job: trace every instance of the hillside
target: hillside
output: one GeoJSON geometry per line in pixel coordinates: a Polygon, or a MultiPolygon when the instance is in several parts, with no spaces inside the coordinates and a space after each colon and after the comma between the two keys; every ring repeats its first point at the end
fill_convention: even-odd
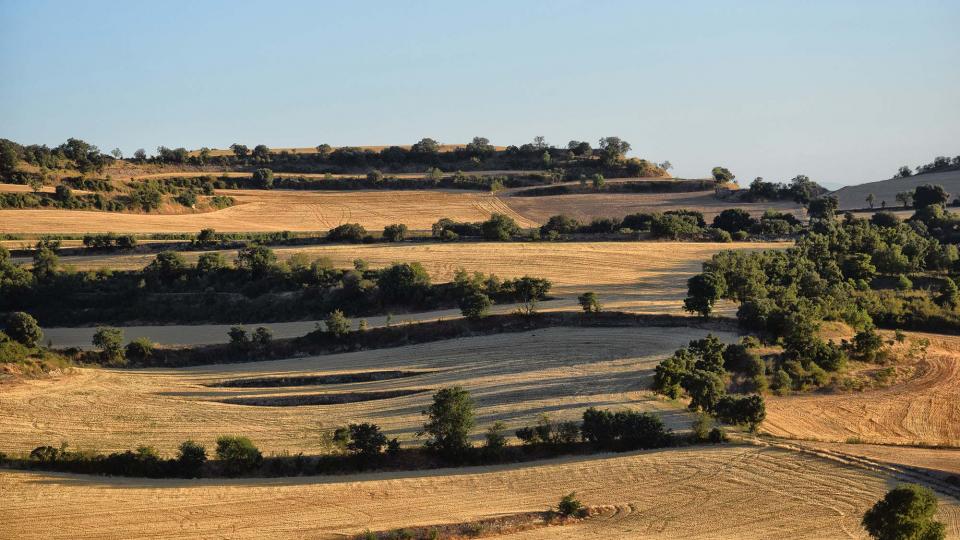
{"type": "Polygon", "coordinates": [[[879,208],[884,200],[887,207],[901,206],[895,197],[897,193],[905,191],[912,191],[918,186],[926,184],[942,185],[947,192],[953,196],[960,195],[960,170],[947,171],[921,174],[903,178],[896,178],[844,187],[832,193],[839,198],[839,209],[850,209],[867,207],[866,197],[872,193],[875,198],[875,206],[879,208]]]}

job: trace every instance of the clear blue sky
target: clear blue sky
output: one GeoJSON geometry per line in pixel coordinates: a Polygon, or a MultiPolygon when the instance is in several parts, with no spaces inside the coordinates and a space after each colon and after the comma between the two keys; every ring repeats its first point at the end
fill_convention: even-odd
{"type": "Polygon", "coordinates": [[[925,163],[938,154],[960,155],[960,5],[959,1],[689,2],[542,1],[428,2],[245,2],[235,1],[93,2],[0,1],[0,136],[26,143],[57,144],[74,135],[108,150],[118,146],[128,155],[141,146],[227,147],[232,142],[281,146],[408,144],[426,136],[456,144],[481,134],[497,144],[522,144],[541,134],[552,144],[616,134],[632,143],[635,156],[674,162],[676,175],[704,176],[713,165],[728,165],[743,182],[758,176],[781,181],[801,172],[832,185],[888,178],[899,165],[925,163]]]}

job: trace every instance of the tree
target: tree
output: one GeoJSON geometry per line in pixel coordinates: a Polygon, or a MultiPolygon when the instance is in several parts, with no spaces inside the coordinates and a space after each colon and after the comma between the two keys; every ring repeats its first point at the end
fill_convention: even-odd
{"type": "Polygon", "coordinates": [[[202,469],[207,460],[207,455],[205,447],[191,440],[187,440],[180,444],[178,448],[177,463],[181,476],[185,478],[196,478],[201,475],[202,469]]]}
{"type": "Polygon", "coordinates": [[[408,231],[406,224],[394,224],[392,225],[388,225],[384,228],[383,235],[384,238],[391,242],[398,242],[403,241],[408,231]]]}
{"type": "Polygon", "coordinates": [[[598,172],[591,177],[593,188],[597,190],[601,189],[605,183],[605,179],[603,175],[598,172]]]}
{"type": "Polygon", "coordinates": [[[224,472],[230,476],[237,476],[252,471],[261,465],[263,458],[261,453],[249,438],[241,436],[222,436],[217,439],[216,455],[222,462],[224,472]]]}
{"type": "Polygon", "coordinates": [[[230,147],[236,157],[241,159],[247,156],[249,152],[249,150],[247,146],[236,143],[230,145],[230,147]]]}
{"type": "Polygon", "coordinates": [[[938,304],[949,309],[954,310],[960,305],[960,290],[954,281],[954,280],[949,277],[945,277],[939,295],[936,300],[938,304]]]}
{"type": "Polygon", "coordinates": [[[440,145],[436,140],[429,138],[422,138],[421,140],[411,146],[410,151],[412,153],[424,157],[433,156],[439,153],[440,145]]]}
{"type": "Polygon", "coordinates": [[[114,148],[110,153],[115,159],[120,160],[123,158],[123,154],[121,150],[118,148],[114,148]]]}
{"type": "Polygon", "coordinates": [[[826,196],[809,201],[808,212],[811,218],[829,219],[833,219],[839,206],[838,199],[834,196],[826,196]]]}
{"type": "Polygon", "coordinates": [[[912,176],[912,171],[909,166],[904,165],[899,168],[897,173],[893,178],[906,178],[912,176]]]}
{"type": "Polygon", "coordinates": [[[244,349],[249,345],[250,341],[247,331],[243,328],[238,326],[232,326],[228,332],[229,340],[230,345],[236,349],[244,349]]]}
{"type": "Polygon", "coordinates": [[[149,212],[159,208],[162,202],[163,196],[161,192],[153,185],[146,183],[140,183],[130,195],[131,203],[134,207],[138,207],[144,211],[149,212]]]}
{"type": "Polygon", "coordinates": [[[351,321],[344,314],[341,310],[337,309],[330,312],[324,321],[326,331],[335,338],[339,339],[348,335],[351,331],[351,321]]]}
{"type": "Polygon", "coordinates": [[[347,444],[347,449],[363,458],[368,459],[378,456],[387,445],[388,441],[378,425],[370,423],[362,423],[348,425],[349,435],[349,441],[347,444]]]}
{"type": "Polygon", "coordinates": [[[165,285],[169,285],[184,275],[188,267],[187,263],[181,254],[174,251],[169,250],[159,253],[154,259],[145,269],[145,271],[154,275],[165,285]]]}
{"type": "Polygon", "coordinates": [[[38,282],[51,282],[58,272],[59,259],[54,250],[46,246],[41,245],[33,254],[33,273],[38,282]]]}
{"type": "Polygon", "coordinates": [[[125,349],[125,353],[127,358],[136,362],[145,363],[153,354],[155,346],[153,342],[148,337],[139,337],[128,343],[125,349]]]}
{"type": "Polygon", "coordinates": [[[585,313],[599,313],[602,307],[595,292],[586,292],[579,296],[578,297],[578,301],[585,313]]]}
{"type": "Polygon", "coordinates": [[[224,256],[218,252],[208,252],[200,255],[196,264],[196,270],[199,275],[206,275],[214,273],[223,269],[227,268],[227,262],[224,256]]]}
{"type": "Polygon", "coordinates": [[[19,343],[28,347],[34,347],[43,339],[43,334],[42,330],[35,319],[29,314],[25,312],[15,312],[7,317],[5,332],[10,338],[19,343]]]}
{"type": "Polygon", "coordinates": [[[946,537],[944,524],[933,519],[937,509],[937,498],[929,488],[913,484],[904,484],[893,489],[864,514],[862,524],[871,536],[879,540],[940,540],[946,537]]]}
{"type": "Polygon", "coordinates": [[[122,364],[125,360],[123,346],[124,336],[122,330],[114,327],[98,327],[92,339],[92,344],[101,350],[102,357],[108,364],[122,364]]]}
{"type": "Polygon", "coordinates": [[[618,137],[612,136],[604,137],[599,140],[599,145],[604,163],[609,165],[621,160],[631,149],[631,145],[618,137]]]}
{"type": "Polygon", "coordinates": [[[911,206],[913,198],[913,192],[905,191],[903,192],[898,192],[895,196],[895,200],[901,203],[904,208],[911,206]]]}
{"type": "Polygon", "coordinates": [[[481,229],[483,238],[489,240],[509,240],[511,237],[519,232],[519,227],[511,217],[498,213],[493,213],[489,219],[481,224],[481,229]]]}
{"type": "Polygon", "coordinates": [[[5,140],[0,140],[0,174],[11,174],[16,170],[16,166],[19,160],[16,148],[13,142],[5,140]]]}
{"type": "Polygon", "coordinates": [[[466,152],[473,157],[479,158],[481,159],[493,155],[495,151],[494,145],[492,146],[487,138],[481,137],[474,137],[471,142],[466,145],[466,152]]]}
{"type": "Polygon", "coordinates": [[[506,447],[506,438],[505,434],[506,428],[506,424],[501,421],[495,421],[488,429],[484,436],[485,438],[485,448],[487,451],[498,452],[506,447]]]}
{"type": "Polygon", "coordinates": [[[419,262],[395,264],[380,271],[377,281],[378,287],[383,298],[387,303],[402,304],[414,304],[423,300],[429,290],[430,284],[429,275],[419,262]]]}
{"type": "Polygon", "coordinates": [[[474,424],[474,405],[469,393],[460,386],[449,388],[444,388],[435,393],[433,397],[433,404],[422,413],[429,419],[418,436],[428,435],[426,446],[447,459],[456,459],[462,456],[471,447],[467,437],[474,424]]]}
{"type": "Polygon", "coordinates": [[[875,197],[873,193],[869,193],[866,197],[865,199],[871,209],[874,207],[875,197]]]}
{"type": "Polygon", "coordinates": [[[762,396],[754,394],[747,396],[724,396],[717,402],[716,409],[717,416],[724,422],[736,425],[748,425],[751,431],[755,431],[758,426],[765,418],[766,413],[765,408],[765,403],[762,396]]]}
{"type": "Polygon", "coordinates": [[[485,316],[492,304],[491,298],[476,287],[469,287],[462,295],[459,300],[458,304],[462,314],[466,318],[470,320],[477,320],[485,316]]]}
{"type": "Polygon", "coordinates": [[[717,166],[712,169],[711,174],[714,180],[718,184],[727,183],[732,181],[735,179],[735,175],[728,169],[720,166],[717,166]]]}
{"type": "Polygon", "coordinates": [[[748,231],[758,224],[757,220],[751,217],[748,211],[738,208],[724,210],[714,218],[713,227],[726,231],[732,234],[739,231],[748,231]]]}
{"type": "Polygon", "coordinates": [[[533,315],[536,311],[538,301],[545,298],[552,284],[549,280],[538,278],[533,278],[528,276],[524,276],[510,282],[516,299],[521,303],[520,312],[527,315],[533,315]]]}
{"type": "Polygon", "coordinates": [[[263,189],[269,189],[273,187],[274,179],[274,174],[272,170],[268,168],[257,168],[252,175],[252,179],[256,186],[263,189]]]}
{"type": "Polygon", "coordinates": [[[257,347],[262,349],[268,347],[271,343],[273,339],[273,332],[269,328],[261,326],[256,328],[251,337],[251,342],[257,347]]]}
{"type": "Polygon", "coordinates": [[[330,230],[327,235],[327,239],[331,241],[349,242],[356,243],[362,242],[367,233],[366,229],[357,223],[346,223],[338,226],[330,230]]]}
{"type": "Polygon", "coordinates": [[[945,192],[943,186],[927,184],[915,188],[913,195],[913,205],[917,210],[931,206],[944,206],[949,199],[949,194],[945,192]]]}
{"type": "Polygon", "coordinates": [[[143,163],[147,160],[147,155],[144,149],[140,148],[134,152],[134,159],[139,163],[143,163]]]}
{"type": "Polygon", "coordinates": [[[684,310],[692,313],[696,313],[705,318],[709,317],[714,305],[726,293],[726,285],[721,274],[710,272],[706,272],[691,277],[688,281],[688,295],[684,301],[684,310]]]}
{"type": "Polygon", "coordinates": [[[270,249],[264,246],[252,246],[239,250],[235,265],[240,269],[249,271],[253,277],[258,279],[264,277],[272,271],[275,267],[277,259],[276,254],[270,249]]]}
{"type": "Polygon", "coordinates": [[[714,412],[720,400],[725,395],[725,385],[720,375],[714,372],[696,369],[692,371],[681,381],[680,385],[687,393],[692,398],[688,407],[692,410],[701,409],[708,412],[714,412]]]}
{"type": "Polygon", "coordinates": [[[270,155],[270,150],[267,146],[262,144],[257,144],[250,155],[258,161],[263,162],[269,161],[270,155]]]}

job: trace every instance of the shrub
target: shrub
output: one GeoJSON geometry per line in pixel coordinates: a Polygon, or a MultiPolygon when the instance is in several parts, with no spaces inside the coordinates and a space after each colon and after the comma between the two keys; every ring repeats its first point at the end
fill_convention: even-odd
{"type": "Polygon", "coordinates": [[[482,223],[481,228],[483,238],[489,240],[508,240],[514,235],[519,233],[519,227],[512,218],[503,214],[495,213],[491,215],[490,219],[482,223]]]}
{"type": "Polygon", "coordinates": [[[429,289],[430,283],[429,275],[419,262],[395,264],[380,271],[377,281],[378,288],[387,303],[406,304],[415,304],[423,301],[429,289]]]}
{"type": "Polygon", "coordinates": [[[392,225],[388,225],[384,228],[383,235],[384,238],[391,242],[399,242],[405,239],[408,232],[408,227],[404,224],[394,224],[392,225]]]}
{"type": "Polygon", "coordinates": [[[489,451],[498,452],[506,447],[506,438],[504,434],[507,426],[501,421],[497,421],[489,427],[485,435],[485,448],[489,451]]]}
{"type": "Polygon", "coordinates": [[[216,455],[223,463],[224,472],[228,475],[233,476],[245,474],[257,468],[262,464],[263,458],[261,453],[247,437],[239,436],[222,436],[217,439],[216,455]]]}
{"type": "Polygon", "coordinates": [[[731,424],[738,425],[748,425],[751,431],[755,431],[757,427],[765,418],[765,403],[762,397],[758,395],[750,395],[746,396],[725,396],[720,399],[716,406],[716,412],[721,421],[731,424]]]}
{"type": "Polygon", "coordinates": [[[145,362],[153,355],[154,347],[154,343],[149,339],[145,337],[140,337],[128,343],[125,349],[125,353],[127,358],[136,362],[145,362]]]}
{"type": "Polygon", "coordinates": [[[710,443],[717,444],[727,441],[728,439],[725,432],[719,427],[714,427],[709,433],[707,439],[710,443]]]}
{"type": "Polygon", "coordinates": [[[104,362],[111,365],[121,365],[125,363],[124,350],[122,345],[124,340],[123,331],[117,328],[109,327],[98,327],[92,339],[92,344],[101,350],[101,355],[104,362]]]}
{"type": "MultiPolygon", "coordinates": [[[[711,241],[722,243],[729,243],[733,241],[733,237],[730,232],[722,229],[710,229],[709,236],[711,241]]],[[[741,233],[745,231],[737,231],[737,233],[741,233]]]]}
{"type": "Polygon", "coordinates": [[[669,434],[660,418],[648,413],[640,413],[632,411],[622,411],[614,413],[610,411],[602,411],[592,407],[584,411],[581,429],[582,436],[585,441],[593,443],[598,448],[617,450],[629,450],[643,448],[655,448],[665,446],[669,440],[669,434]]]}
{"type": "Polygon", "coordinates": [[[896,286],[897,290],[905,291],[913,289],[913,283],[905,274],[899,274],[896,286]]]}
{"type": "Polygon", "coordinates": [[[274,179],[274,174],[272,170],[267,168],[259,168],[254,171],[252,175],[252,180],[256,186],[265,189],[269,189],[273,187],[274,179]]]}
{"type": "Polygon", "coordinates": [[[228,332],[229,342],[232,347],[236,349],[244,349],[251,343],[247,332],[244,328],[237,326],[232,326],[228,332]]]}
{"type": "Polygon", "coordinates": [[[578,297],[578,301],[585,313],[599,313],[602,307],[595,293],[591,292],[586,292],[578,297]]]}
{"type": "Polygon", "coordinates": [[[906,484],[897,487],[890,491],[863,515],[862,524],[872,537],[881,540],[915,539],[920,540],[940,540],[946,537],[944,524],[933,519],[937,509],[937,498],[929,488],[913,484],[906,484]]]}
{"type": "Polygon", "coordinates": [[[251,338],[251,342],[256,346],[260,348],[265,348],[269,346],[273,339],[273,332],[268,328],[260,326],[254,331],[251,338]]]}
{"type": "Polygon", "coordinates": [[[195,478],[200,476],[203,466],[207,460],[207,456],[205,447],[191,440],[182,443],[178,449],[177,463],[181,476],[188,478],[195,478]]]}
{"type": "Polygon", "coordinates": [[[351,321],[346,317],[342,311],[338,309],[333,311],[325,318],[324,322],[327,332],[335,338],[339,339],[348,335],[351,330],[351,321]]]}
{"type": "Polygon", "coordinates": [[[489,297],[477,288],[471,287],[460,297],[458,304],[462,314],[466,318],[472,320],[478,320],[486,315],[492,303],[489,297]]]}
{"type": "Polygon", "coordinates": [[[362,242],[367,233],[364,227],[357,223],[340,225],[330,230],[327,235],[327,239],[331,241],[338,241],[354,243],[358,243],[362,242]]]}
{"type": "Polygon", "coordinates": [[[361,457],[367,459],[375,457],[381,454],[388,441],[378,425],[370,423],[362,423],[348,425],[349,435],[349,439],[346,445],[347,449],[361,457]]]}
{"type": "Polygon", "coordinates": [[[557,513],[562,516],[567,517],[581,517],[586,514],[586,510],[576,496],[576,492],[572,492],[564,496],[563,496],[557,506],[557,513]]]}
{"type": "Polygon", "coordinates": [[[27,347],[34,347],[43,339],[43,333],[36,320],[30,314],[23,312],[14,312],[7,318],[5,332],[13,340],[27,347]]]}
{"type": "Polygon", "coordinates": [[[457,459],[461,457],[469,450],[470,446],[468,435],[474,424],[474,405],[469,393],[461,387],[457,386],[450,388],[444,388],[435,393],[433,397],[433,404],[422,413],[430,418],[419,435],[428,435],[427,448],[448,459],[457,459]]]}

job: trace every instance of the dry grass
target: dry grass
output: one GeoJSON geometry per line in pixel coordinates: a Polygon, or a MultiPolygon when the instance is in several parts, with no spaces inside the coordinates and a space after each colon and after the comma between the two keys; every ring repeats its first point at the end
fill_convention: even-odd
{"type": "Polygon", "coordinates": [[[432,224],[443,217],[464,221],[482,221],[495,212],[511,215],[522,227],[537,225],[514,212],[495,196],[487,193],[431,190],[427,191],[359,191],[337,192],[238,190],[225,190],[220,193],[236,198],[238,205],[218,211],[178,215],[138,214],[48,209],[0,210],[0,232],[15,233],[57,233],[114,232],[119,233],[196,232],[204,228],[214,228],[220,231],[309,231],[326,230],[344,223],[359,223],[371,231],[380,232],[385,225],[403,223],[415,230],[429,229],[432,224]]]}
{"type": "Polygon", "coordinates": [[[868,206],[866,199],[867,195],[872,193],[875,198],[875,205],[878,210],[884,200],[888,207],[900,206],[895,197],[897,193],[905,191],[912,191],[917,187],[925,184],[942,185],[947,193],[954,194],[960,192],[960,170],[940,172],[924,174],[903,178],[891,179],[844,187],[832,193],[839,198],[840,209],[857,208],[864,208],[868,206]]]}
{"type": "MultiPolygon", "coordinates": [[[[22,539],[43,538],[309,538],[332,539],[369,530],[382,530],[418,525],[462,522],[525,511],[543,510],[555,504],[560,496],[574,490],[587,505],[610,505],[610,511],[577,525],[540,529],[506,536],[525,539],[742,538],[866,538],[858,523],[863,512],[894,485],[890,477],[789,451],[751,447],[724,446],[666,450],[589,458],[568,458],[534,465],[474,468],[449,471],[357,475],[337,478],[260,479],[228,481],[136,480],[18,472],[0,472],[0,486],[5,502],[0,514],[0,529],[22,539]]],[[[948,538],[960,534],[960,510],[955,500],[943,498],[937,518],[947,523],[948,538]]]]}
{"type": "Polygon", "coordinates": [[[782,397],[770,397],[767,401],[767,418],[762,430],[776,436],[825,441],[843,442],[849,439],[857,439],[864,442],[891,444],[918,444],[960,446],[960,403],[956,400],[960,392],[960,338],[942,335],[909,333],[912,338],[926,337],[932,341],[926,359],[917,361],[912,371],[913,375],[884,388],[859,392],[823,394],[804,394],[782,397]]]}
{"type": "Polygon", "coordinates": [[[599,217],[622,217],[626,215],[641,212],[660,212],[679,209],[692,209],[702,211],[709,222],[717,214],[726,208],[743,208],[758,218],[768,208],[792,212],[800,219],[805,215],[805,210],[793,202],[744,203],[719,199],[715,197],[713,191],[704,192],[637,194],[615,193],[580,194],[537,197],[502,196],[502,200],[516,212],[533,221],[543,223],[553,215],[565,214],[583,221],[587,221],[599,217]]]}
{"type": "Polygon", "coordinates": [[[675,328],[555,328],[519,334],[505,334],[437,342],[405,347],[256,363],[231,364],[183,369],[120,370],[82,369],[56,379],[30,380],[3,389],[0,398],[0,452],[22,451],[64,440],[79,448],[113,451],[148,443],[169,454],[188,437],[211,446],[219,434],[246,434],[266,452],[317,452],[324,449],[320,432],[351,422],[370,421],[380,424],[389,435],[409,442],[424,421],[420,413],[430,402],[432,393],[330,406],[276,407],[234,405],[218,402],[225,398],[279,396],[324,393],[371,392],[445,387],[459,384],[470,390],[477,403],[477,438],[485,427],[500,419],[513,428],[534,423],[541,412],[563,420],[578,418],[587,407],[629,407],[663,412],[665,421],[673,428],[686,429],[690,422],[682,404],[661,400],[648,391],[654,365],[681,345],[706,334],[706,330],[675,328]],[[206,385],[235,377],[293,376],[347,373],[375,370],[435,371],[423,375],[388,380],[303,387],[233,388],[206,385]]]}

